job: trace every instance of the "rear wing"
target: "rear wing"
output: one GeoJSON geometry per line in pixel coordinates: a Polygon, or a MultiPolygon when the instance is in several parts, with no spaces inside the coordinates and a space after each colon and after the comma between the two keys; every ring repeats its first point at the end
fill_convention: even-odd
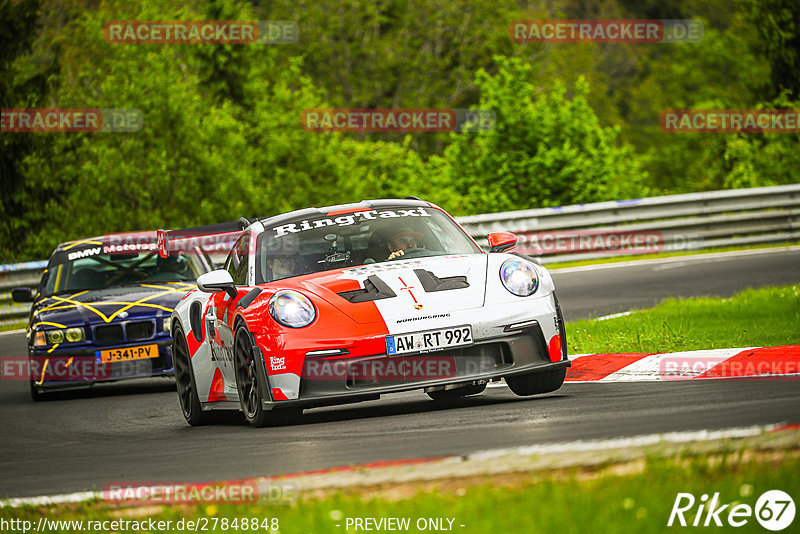
{"type": "Polygon", "coordinates": [[[158,229],[157,234],[157,245],[159,257],[166,258],[172,252],[190,253],[194,250],[198,249],[208,254],[227,254],[242,231],[250,222],[243,218],[238,221],[201,226],[177,230],[166,230],[158,229]]]}

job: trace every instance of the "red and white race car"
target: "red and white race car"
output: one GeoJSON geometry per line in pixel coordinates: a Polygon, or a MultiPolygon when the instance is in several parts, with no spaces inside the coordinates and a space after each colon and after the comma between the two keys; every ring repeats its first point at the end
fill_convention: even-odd
{"type": "MultiPolygon", "coordinates": [[[[324,208],[311,208],[242,223],[244,227],[222,269],[198,277],[198,289],[187,293],[172,315],[173,351],[180,406],[190,425],[207,423],[210,410],[225,409],[241,410],[252,425],[261,426],[311,407],[376,399],[384,393],[421,389],[437,401],[481,393],[489,380],[502,377],[518,396],[551,392],[562,386],[568,366],[563,320],[549,271],[528,257],[503,252],[515,246],[516,237],[509,233],[489,233],[490,253],[486,253],[442,208],[416,199],[367,201],[324,208]]],[[[168,253],[169,232],[162,234],[161,254],[168,253]]]]}

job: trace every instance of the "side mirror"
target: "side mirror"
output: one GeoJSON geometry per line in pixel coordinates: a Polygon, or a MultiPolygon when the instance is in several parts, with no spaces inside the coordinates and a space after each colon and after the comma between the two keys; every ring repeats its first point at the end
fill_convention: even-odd
{"type": "Polygon", "coordinates": [[[30,302],[34,302],[35,293],[35,289],[24,287],[26,288],[12,288],[12,301],[20,303],[30,302]]]}
{"type": "Polygon", "coordinates": [[[513,248],[517,243],[517,237],[514,233],[506,232],[495,232],[487,234],[487,237],[490,248],[490,252],[501,252],[513,248]]]}
{"type": "Polygon", "coordinates": [[[225,291],[232,299],[236,297],[238,293],[233,280],[229,272],[223,269],[208,272],[202,275],[197,278],[197,282],[198,288],[202,291],[212,293],[225,291]]]}

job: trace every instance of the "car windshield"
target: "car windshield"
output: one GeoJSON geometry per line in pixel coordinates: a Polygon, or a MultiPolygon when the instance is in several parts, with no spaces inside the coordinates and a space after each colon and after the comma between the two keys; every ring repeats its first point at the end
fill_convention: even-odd
{"type": "Polygon", "coordinates": [[[334,212],[315,218],[306,218],[269,227],[259,235],[256,245],[256,282],[261,283],[294,276],[359,265],[441,255],[482,253],[481,249],[445,214],[437,209],[426,207],[387,207],[376,209],[364,209],[360,211],[334,212]]]}
{"type": "Polygon", "coordinates": [[[109,254],[95,254],[70,260],[62,255],[59,262],[51,261],[42,293],[46,296],[58,293],[100,289],[136,283],[195,280],[200,275],[208,271],[203,256],[188,254],[172,254],[166,258],[160,258],[155,250],[143,253],[109,254]]]}

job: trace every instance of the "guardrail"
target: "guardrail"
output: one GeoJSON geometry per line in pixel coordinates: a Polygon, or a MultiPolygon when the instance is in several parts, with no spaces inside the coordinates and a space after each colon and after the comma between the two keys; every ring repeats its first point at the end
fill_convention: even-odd
{"type": "Polygon", "coordinates": [[[7,322],[17,321],[27,316],[31,307],[29,303],[21,304],[11,302],[11,289],[18,287],[37,287],[43,270],[48,263],[45,261],[34,261],[0,266],[0,324],[7,322]]]}
{"type": "Polygon", "coordinates": [[[456,218],[466,231],[482,246],[487,247],[486,234],[499,231],[515,232],[518,236],[518,250],[548,263],[619,256],[626,254],[656,253],[733,246],[755,245],[795,241],[800,240],[800,183],[792,185],[686,194],[479,215],[456,218]]]}
{"type": "MultiPolygon", "coordinates": [[[[536,257],[546,264],[582,259],[594,259],[634,253],[697,250],[714,247],[754,245],[800,241],[800,184],[793,185],[687,194],[470,216],[455,218],[471,236],[488,249],[486,233],[506,230],[518,234],[518,250],[536,257]],[[626,237],[630,246],[639,241],[643,247],[626,246],[626,237]]],[[[34,287],[38,284],[45,261],[0,265],[0,323],[21,319],[27,315],[30,305],[11,303],[10,290],[14,287],[34,287]]]]}

